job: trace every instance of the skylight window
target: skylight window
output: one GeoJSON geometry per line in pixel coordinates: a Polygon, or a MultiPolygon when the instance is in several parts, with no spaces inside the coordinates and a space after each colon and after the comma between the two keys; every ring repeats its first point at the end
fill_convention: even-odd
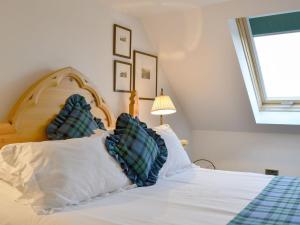
{"type": "Polygon", "coordinates": [[[255,118],[257,123],[284,124],[295,124],[300,125],[300,12],[288,13],[257,17],[239,18],[231,22],[232,33],[233,39],[241,67],[255,118]]]}
{"type": "Polygon", "coordinates": [[[293,33],[289,33],[254,37],[254,42],[261,73],[266,99],[291,100],[300,100],[300,32],[293,33]]]}

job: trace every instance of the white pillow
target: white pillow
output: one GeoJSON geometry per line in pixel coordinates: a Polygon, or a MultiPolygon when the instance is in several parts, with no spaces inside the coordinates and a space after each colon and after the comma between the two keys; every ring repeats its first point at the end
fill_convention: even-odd
{"type": "Polygon", "coordinates": [[[19,175],[18,171],[11,166],[6,163],[6,161],[4,161],[1,152],[2,154],[2,150],[0,150],[0,179],[6,182],[12,186],[17,187],[21,186],[20,185],[20,182],[19,175]]]}
{"type": "Polygon", "coordinates": [[[164,140],[168,151],[168,156],[166,162],[163,166],[159,173],[160,177],[173,175],[174,174],[180,170],[190,166],[191,162],[189,158],[180,141],[175,133],[171,128],[169,125],[166,124],[153,128],[164,140]]]}
{"type": "Polygon", "coordinates": [[[130,184],[130,182],[123,172],[119,165],[107,152],[104,143],[107,133],[102,136],[86,138],[73,139],[62,141],[48,141],[37,143],[30,143],[9,145],[4,147],[0,153],[0,157],[7,164],[3,166],[2,174],[0,168],[0,180],[1,178],[19,189],[23,193],[21,198],[29,202],[35,211],[39,214],[47,214],[56,211],[69,205],[73,205],[90,199],[93,197],[118,190],[130,184]],[[6,176],[3,172],[11,171],[14,176],[6,176]]]}

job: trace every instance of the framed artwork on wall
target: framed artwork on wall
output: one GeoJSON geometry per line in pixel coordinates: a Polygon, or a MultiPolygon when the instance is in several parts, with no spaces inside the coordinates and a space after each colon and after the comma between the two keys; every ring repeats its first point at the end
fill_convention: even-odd
{"type": "Polygon", "coordinates": [[[129,63],[117,60],[114,60],[114,91],[117,92],[131,92],[131,89],[132,65],[129,63]]]}
{"type": "Polygon", "coordinates": [[[131,59],[131,53],[132,31],[129,29],[125,27],[119,26],[121,25],[114,24],[113,29],[113,55],[126,58],[131,59]]]}
{"type": "Polygon", "coordinates": [[[134,67],[133,78],[134,90],[136,90],[141,99],[146,100],[154,100],[157,95],[157,70],[158,58],[157,56],[135,50],[133,59],[134,67]]]}

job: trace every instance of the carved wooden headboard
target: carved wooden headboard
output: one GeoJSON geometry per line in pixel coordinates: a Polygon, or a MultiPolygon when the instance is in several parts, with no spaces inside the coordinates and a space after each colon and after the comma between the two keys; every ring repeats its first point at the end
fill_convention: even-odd
{"type": "Polygon", "coordinates": [[[68,68],[62,69],[46,76],[31,86],[20,98],[11,111],[8,117],[8,121],[5,123],[0,123],[0,147],[10,143],[15,143],[37,141],[41,141],[46,140],[45,130],[48,125],[54,118],[63,106],[68,97],[74,94],[79,94],[85,97],[88,103],[90,103],[92,108],[92,112],[94,116],[102,119],[107,128],[113,128],[115,125],[115,118],[103,99],[98,94],[89,82],[86,77],[76,70],[70,67],[68,68]]]}

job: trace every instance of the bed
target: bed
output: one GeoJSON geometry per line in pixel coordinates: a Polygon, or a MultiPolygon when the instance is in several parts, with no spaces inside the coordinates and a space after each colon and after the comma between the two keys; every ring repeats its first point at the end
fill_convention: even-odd
{"type": "Polygon", "coordinates": [[[15,203],[10,196],[18,193],[12,193],[10,187],[0,182],[0,212],[1,224],[20,225],[87,225],[139,225],[143,224],[160,225],[164,224],[183,225],[197,225],[201,224],[210,225],[222,225],[226,224],[238,214],[251,200],[255,198],[268,183],[272,178],[262,175],[247,173],[240,173],[202,169],[196,166],[187,169],[167,179],[161,180],[154,186],[143,188],[138,188],[114,194],[94,200],[79,207],[72,208],[62,212],[47,216],[37,216],[30,207],[15,203]]]}
{"type": "MultiPolygon", "coordinates": [[[[219,171],[204,169],[194,165],[190,165],[170,176],[158,179],[157,184],[149,187],[131,188],[101,196],[85,202],[76,206],[71,206],[60,212],[49,215],[37,215],[31,207],[14,201],[20,193],[7,184],[0,180],[0,225],[7,225],[122,225],[140,225],[145,224],[160,225],[164,224],[183,225],[196,225],[253,224],[300,224],[299,218],[300,206],[300,182],[298,178],[289,178],[288,188],[276,190],[285,186],[280,184],[269,187],[275,177],[251,173],[219,171]],[[257,203],[259,196],[265,196],[269,193],[277,193],[263,202],[257,203]],[[271,205],[265,216],[266,210],[275,199],[279,203],[271,205]],[[289,198],[282,198],[283,194],[289,193],[289,198]],[[259,206],[264,208],[259,211],[254,211],[259,206]],[[289,202],[294,202],[291,208],[289,202]]],[[[112,129],[115,125],[115,118],[105,102],[83,74],[72,68],[65,68],[46,76],[33,85],[19,100],[8,117],[8,122],[0,124],[0,146],[17,142],[25,142],[42,141],[46,139],[44,130],[49,122],[58,112],[68,97],[73,94],[82,94],[91,105],[93,114],[103,119],[106,127],[112,129]]]]}

